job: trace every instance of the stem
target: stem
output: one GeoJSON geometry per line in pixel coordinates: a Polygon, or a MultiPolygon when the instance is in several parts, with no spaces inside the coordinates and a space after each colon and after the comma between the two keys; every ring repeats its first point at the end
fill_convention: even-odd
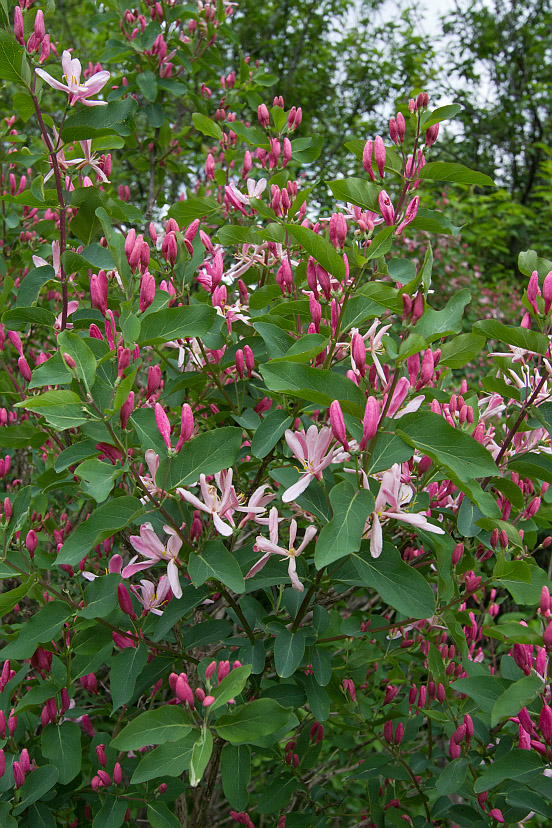
{"type": "Polygon", "coordinates": [[[68,291],[67,284],[67,280],[62,259],[62,255],[65,250],[66,242],[66,206],[63,193],[62,179],[57,157],[57,153],[52,143],[43,120],[39,103],[34,91],[37,76],[33,76],[31,94],[37,118],[43,139],[51,159],[52,166],[60,211],[60,276],[62,291],[62,302],[61,331],[65,330],[67,323],[68,291]]]}

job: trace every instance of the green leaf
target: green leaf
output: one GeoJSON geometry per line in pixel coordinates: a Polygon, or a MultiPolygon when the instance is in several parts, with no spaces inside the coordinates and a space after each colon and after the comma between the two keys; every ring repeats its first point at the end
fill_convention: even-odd
{"type": "Polygon", "coordinates": [[[73,722],[66,721],[59,724],[49,724],[44,728],[41,738],[41,749],[43,754],[59,771],[59,783],[65,785],[72,781],[80,772],[82,759],[81,744],[81,728],[73,722]]]}
{"type": "Polygon", "coordinates": [[[91,108],[85,107],[80,107],[67,119],[61,133],[61,137],[64,143],[69,143],[77,140],[92,139],[115,133],[124,136],[129,136],[134,128],[133,118],[137,108],[137,102],[130,95],[123,101],[111,102],[104,106],[91,108]]]}
{"type": "Polygon", "coordinates": [[[422,130],[426,130],[433,125],[452,118],[462,109],[461,105],[455,103],[439,107],[431,112],[427,112],[422,116],[420,125],[422,130]]]}
{"type": "Polygon", "coordinates": [[[491,713],[497,700],[510,685],[510,682],[496,675],[475,676],[459,679],[454,682],[452,686],[456,692],[464,693],[476,702],[484,712],[491,713]]]}
{"type": "Polygon", "coordinates": [[[45,417],[48,423],[60,430],[81,425],[86,422],[87,416],[83,413],[81,400],[77,394],[68,390],[50,390],[15,404],[15,407],[21,407],[45,417]]]}
{"type": "Polygon", "coordinates": [[[391,248],[393,239],[393,235],[396,229],[394,225],[380,230],[372,240],[370,245],[364,257],[369,260],[383,256],[387,254],[391,248]]]}
{"type": "Polygon", "coordinates": [[[264,788],[261,794],[257,808],[261,814],[272,814],[276,813],[281,809],[289,805],[292,796],[299,784],[298,780],[292,776],[285,778],[278,778],[271,781],[264,788]]]}
{"type": "Polygon", "coordinates": [[[534,480],[552,483],[552,462],[548,455],[544,454],[539,454],[532,452],[519,455],[508,462],[508,469],[525,477],[529,477],[534,480]]]}
{"type": "Polygon", "coordinates": [[[216,312],[210,306],[197,304],[174,308],[167,308],[151,313],[142,319],[140,333],[140,345],[151,345],[189,337],[202,337],[208,332],[216,318],[216,312]]]}
{"type": "Polygon", "coordinates": [[[201,555],[191,551],[188,563],[188,573],[195,586],[200,586],[210,579],[220,582],[235,592],[245,592],[245,582],[239,564],[226,548],[222,541],[207,541],[201,555]]]}
{"type": "Polygon", "coordinates": [[[214,619],[194,624],[186,629],[181,638],[181,644],[183,651],[215,642],[219,642],[232,635],[232,625],[230,621],[219,619],[214,619]]]}
{"type": "Polygon", "coordinates": [[[306,138],[301,138],[291,141],[292,149],[292,159],[302,165],[310,164],[320,156],[324,143],[324,138],[320,135],[316,135],[306,138]]]}
{"type": "Polygon", "coordinates": [[[29,658],[33,655],[39,644],[52,641],[58,634],[65,622],[74,615],[74,611],[65,601],[55,601],[47,604],[35,614],[22,626],[16,639],[7,644],[3,651],[3,658],[11,658],[19,660],[29,658]]]}
{"type": "Polygon", "coordinates": [[[49,385],[59,385],[68,384],[73,380],[73,375],[67,366],[62,357],[60,352],[56,352],[51,358],[34,369],[32,373],[32,377],[28,387],[32,389],[49,385]]]}
{"type": "Polygon", "coordinates": [[[428,618],[434,614],[436,605],[434,592],[420,572],[405,564],[399,553],[390,543],[384,542],[382,554],[375,560],[370,554],[370,543],[364,540],[359,553],[353,555],[352,559],[361,584],[375,589],[384,601],[406,616],[418,618],[428,618]]]}
{"type": "Polygon", "coordinates": [[[168,215],[176,220],[180,226],[186,226],[197,218],[201,218],[221,209],[216,199],[212,197],[200,197],[194,196],[181,201],[176,202],[170,209],[168,215]]]}
{"type": "Polygon", "coordinates": [[[377,436],[376,440],[369,463],[368,474],[374,474],[380,471],[387,470],[395,463],[400,463],[407,462],[412,456],[414,452],[413,448],[400,437],[397,434],[384,431],[380,431],[377,436]]]}
{"type": "Polygon", "coordinates": [[[155,801],[149,804],[148,803],[147,818],[152,827],[153,828],[181,828],[181,824],[177,817],[171,812],[166,804],[160,801],[155,801]]]}
{"type": "Polygon", "coordinates": [[[164,779],[164,777],[178,777],[189,768],[193,747],[197,738],[196,732],[192,732],[179,741],[163,744],[154,750],[144,754],[132,776],[131,784],[137,784],[154,779],[164,779]]]}
{"type": "Polygon", "coordinates": [[[110,797],[105,800],[98,813],[96,814],[92,823],[92,828],[119,828],[123,825],[128,804],[125,800],[110,797]]]}
{"type": "Polygon", "coordinates": [[[495,186],[493,180],[487,175],[470,169],[461,164],[445,162],[429,162],[422,168],[418,174],[419,178],[423,180],[432,180],[479,186],[495,186]]]}
{"type": "Polygon", "coordinates": [[[189,714],[181,707],[175,706],[165,706],[142,713],[130,722],[111,742],[111,746],[119,751],[137,750],[147,745],[158,745],[167,742],[181,741],[191,731],[189,714]]]}
{"type": "Polygon", "coordinates": [[[58,779],[58,769],[52,765],[42,765],[28,774],[23,785],[20,790],[19,794],[20,798],[19,803],[13,811],[13,815],[17,816],[22,813],[30,805],[38,800],[55,786],[58,779]]]}
{"type": "Polygon", "coordinates": [[[59,454],[55,460],[54,467],[57,472],[60,472],[84,459],[97,454],[96,441],[85,439],[73,444],[59,454]]]}
{"type": "MultiPolygon", "coordinates": [[[[56,828],[56,824],[52,813],[48,806],[40,802],[31,805],[28,814],[28,824],[29,828],[56,828]]],[[[6,828],[6,823],[2,821],[3,828],[6,828]]]]}
{"type": "Polygon", "coordinates": [[[287,678],[294,674],[301,662],[303,658],[305,650],[305,637],[304,632],[300,629],[293,633],[285,629],[276,635],[274,642],[274,656],[276,671],[281,678],[287,678]]]}
{"type": "Polygon", "coordinates": [[[291,233],[297,242],[326,270],[337,279],[342,280],[345,276],[345,267],[343,259],[330,242],[322,236],[318,235],[308,228],[298,225],[288,224],[284,226],[291,233]]]}
{"type": "Polygon", "coordinates": [[[14,709],[18,713],[36,706],[42,705],[49,699],[55,696],[63,686],[51,680],[39,684],[33,687],[27,692],[23,696],[14,709]]]}
{"type": "Polygon", "coordinates": [[[358,327],[368,319],[378,317],[385,311],[384,306],[370,298],[359,294],[351,296],[343,312],[342,317],[341,330],[343,333],[353,327],[358,327]]]}
{"type": "Polygon", "coordinates": [[[334,399],[339,401],[344,412],[362,418],[365,406],[365,397],[358,387],[346,377],[332,371],[319,368],[314,368],[298,363],[282,362],[273,365],[269,363],[261,366],[260,370],[266,385],[270,391],[286,393],[296,397],[328,407],[334,399]]]}
{"type": "Polygon", "coordinates": [[[491,714],[491,727],[494,728],[500,722],[518,714],[520,710],[536,698],[543,691],[543,681],[539,676],[534,673],[528,676],[525,676],[512,684],[499,696],[493,706],[491,714]]]}
{"type": "Polygon", "coordinates": [[[151,102],[155,101],[157,93],[157,82],[155,74],[149,70],[146,70],[137,74],[136,79],[137,84],[145,99],[151,102]]]}
{"type": "Polygon", "coordinates": [[[23,330],[29,325],[51,327],[53,327],[55,320],[55,316],[50,310],[40,307],[19,307],[6,311],[2,316],[2,321],[9,329],[18,331],[23,330]]]}
{"type": "Polygon", "coordinates": [[[525,276],[530,277],[533,271],[537,270],[541,287],[545,277],[552,269],[552,261],[538,256],[536,250],[531,249],[520,252],[518,258],[518,268],[525,276]]]}
{"type": "Polygon", "coordinates": [[[493,789],[507,779],[511,779],[517,782],[525,782],[542,771],[544,767],[542,760],[536,752],[519,749],[515,749],[506,755],[494,760],[492,764],[485,769],[480,777],[475,781],[474,790],[476,794],[493,789]]]}
{"type": "Polygon", "coordinates": [[[214,689],[212,695],[216,698],[209,710],[215,710],[227,703],[231,699],[236,698],[242,691],[247,684],[247,680],[251,672],[251,665],[243,665],[232,670],[223,680],[216,689],[214,689]]]}
{"type": "Polygon", "coordinates": [[[328,184],[335,198],[345,202],[349,202],[366,210],[379,213],[380,210],[378,200],[379,193],[381,192],[381,187],[358,178],[348,178],[329,181],[328,184]]]}
{"type": "Polygon", "coordinates": [[[416,324],[413,330],[429,342],[447,335],[462,332],[462,318],[464,309],[471,299],[471,294],[466,288],[451,296],[444,308],[440,312],[428,307],[420,319],[416,324]]]}
{"type": "Polygon", "coordinates": [[[469,759],[461,757],[449,762],[444,769],[441,770],[436,780],[435,785],[437,791],[440,796],[447,796],[458,792],[464,783],[469,764],[469,759]]]}
{"type": "Polygon", "coordinates": [[[56,564],[77,564],[94,546],[130,524],[134,518],[143,513],[144,507],[137,498],[125,496],[114,498],[93,511],[87,521],[78,524],[66,540],[56,560],[56,564]]]}
{"type": "Polygon", "coordinates": [[[94,382],[96,366],[96,360],[92,351],[83,339],[75,333],[65,330],[58,333],[58,345],[62,353],[66,353],[73,358],[76,364],[75,371],[78,377],[84,381],[87,391],[91,388],[94,382]]]}
{"type": "Polygon", "coordinates": [[[461,334],[444,343],[441,349],[441,354],[440,363],[450,368],[455,369],[461,368],[473,360],[481,351],[485,343],[484,338],[472,333],[468,334],[461,334]]]}
{"type": "Polygon", "coordinates": [[[259,738],[273,733],[286,725],[289,718],[289,710],[280,706],[276,701],[266,698],[254,700],[241,706],[231,713],[224,714],[216,721],[214,727],[220,737],[233,744],[237,744],[254,741],[259,738]]]}
{"type": "MultiPolygon", "coordinates": [[[[259,244],[260,239],[253,229],[249,227],[238,225],[228,225],[222,227],[217,230],[217,235],[219,240],[222,245],[243,244],[259,244]]],[[[278,287],[278,295],[282,295],[278,287]]]]}
{"type": "Polygon", "coordinates": [[[26,596],[35,580],[30,576],[29,578],[24,580],[21,585],[11,590],[9,590],[0,594],[0,618],[7,613],[11,611],[20,600],[26,596]]]}
{"type": "Polygon", "coordinates": [[[314,558],[316,567],[319,570],[331,563],[359,550],[366,521],[374,508],[375,500],[371,492],[366,489],[356,489],[349,481],[345,481],[332,488],[329,496],[333,511],[333,518],[321,531],[317,539],[314,558]]]}
{"type": "Polygon", "coordinates": [[[0,76],[3,81],[11,81],[22,83],[28,87],[31,79],[30,72],[25,55],[25,49],[16,42],[12,32],[9,33],[3,29],[0,32],[0,76]]]}
{"type": "Polygon", "coordinates": [[[309,706],[313,715],[320,721],[326,721],[329,717],[331,705],[329,696],[327,691],[317,683],[314,676],[309,675],[305,677],[305,687],[309,706]]]}
{"type": "Polygon", "coordinates": [[[96,458],[86,460],[76,467],[74,474],[81,479],[82,490],[93,497],[97,503],[102,503],[109,495],[113,487],[115,478],[121,474],[121,470],[110,463],[103,462],[96,458]]]}
{"type": "Polygon", "coordinates": [[[17,291],[16,306],[26,306],[34,304],[37,300],[42,287],[48,282],[55,279],[55,273],[53,268],[49,265],[43,265],[29,271],[20,285],[17,291]]]}
{"type": "Polygon", "coordinates": [[[292,345],[294,341],[290,335],[274,324],[266,322],[257,322],[253,324],[265,343],[268,353],[270,359],[280,358],[284,356],[292,345]]]}
{"type": "Polygon", "coordinates": [[[137,679],[147,661],[148,652],[145,644],[141,643],[136,647],[128,647],[114,656],[111,663],[110,678],[110,688],[113,707],[112,712],[128,702],[133,696],[137,679]]]}
{"type": "Polygon", "coordinates": [[[454,226],[447,217],[443,215],[440,211],[423,208],[419,208],[416,218],[410,223],[410,227],[440,234],[445,234],[453,236],[457,236],[461,231],[462,227],[454,226]]]}
{"type": "Polygon", "coordinates": [[[2,828],[18,828],[18,823],[10,814],[12,805],[11,802],[0,802],[0,817],[2,828]]]}
{"type": "Polygon", "coordinates": [[[282,437],[286,429],[290,427],[293,421],[291,417],[284,411],[280,409],[274,409],[266,415],[256,430],[251,445],[251,453],[256,457],[260,459],[265,458],[282,437]]]}
{"type": "Polygon", "coordinates": [[[251,752],[248,745],[238,745],[224,744],[221,755],[221,766],[222,786],[225,797],[233,808],[241,811],[247,807],[249,796],[247,790],[251,776],[251,752]]]}
{"type": "Polygon", "coordinates": [[[222,136],[222,131],[220,127],[216,122],[204,115],[199,113],[192,113],[192,120],[195,127],[198,131],[205,135],[213,138],[217,140],[220,140],[222,136]]]}
{"type": "Polygon", "coordinates": [[[496,475],[496,466],[490,453],[470,435],[451,426],[439,415],[432,412],[422,411],[408,414],[401,418],[397,434],[407,442],[427,455],[446,469],[451,478],[481,510],[486,517],[500,518],[500,511],[491,495],[481,490],[476,478],[496,475]]]}
{"type": "Polygon", "coordinates": [[[120,576],[114,573],[110,573],[97,578],[86,586],[84,592],[85,602],[85,606],[78,611],[78,616],[90,619],[106,617],[117,605],[118,601],[117,596],[117,587],[120,582],[120,576]]]}
{"type": "Polygon", "coordinates": [[[332,674],[332,664],[330,655],[327,650],[320,648],[313,648],[311,659],[313,673],[317,683],[321,686],[326,686],[330,682],[332,674]]]}
{"type": "Polygon", "coordinates": [[[203,776],[212,753],[213,745],[213,737],[211,731],[204,725],[200,735],[193,747],[190,765],[190,784],[192,788],[197,787],[203,776]]]}
{"type": "Polygon", "coordinates": [[[505,325],[497,320],[491,319],[486,319],[476,322],[473,326],[473,332],[483,334],[486,338],[499,340],[513,346],[535,352],[539,354],[547,354],[549,344],[547,337],[540,333],[520,327],[516,327],[505,325]]]}
{"type": "Polygon", "coordinates": [[[242,428],[229,426],[217,428],[199,435],[188,442],[180,453],[176,457],[161,460],[156,479],[164,488],[169,489],[192,484],[199,480],[200,474],[211,475],[232,466],[236,460],[241,447],[242,439],[242,428]]]}

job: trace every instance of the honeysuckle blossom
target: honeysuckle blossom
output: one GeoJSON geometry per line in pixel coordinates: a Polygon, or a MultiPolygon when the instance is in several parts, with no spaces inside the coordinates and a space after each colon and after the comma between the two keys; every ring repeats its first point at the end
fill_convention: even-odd
{"type": "MultiPolygon", "coordinates": [[[[52,264],[55,274],[56,279],[60,278],[61,268],[61,258],[59,241],[56,240],[52,242],[52,264]]],[[[36,268],[49,265],[49,262],[37,255],[33,255],[32,258],[33,263],[36,268]]]]}
{"type": "MultiPolygon", "coordinates": [[[[67,318],[72,314],[78,309],[79,303],[77,300],[72,300],[68,303],[67,310],[67,318]]],[[[62,312],[56,318],[54,324],[54,330],[57,332],[61,331],[62,327],[62,312]]],[[[73,324],[67,321],[66,326],[67,330],[73,328],[73,324]]]]}
{"type": "Polygon", "coordinates": [[[215,475],[216,485],[208,484],[204,474],[200,474],[200,488],[203,501],[189,491],[181,488],[177,489],[177,493],[187,502],[211,516],[215,527],[220,534],[229,537],[233,532],[234,522],[232,516],[233,512],[237,511],[255,515],[260,515],[266,511],[264,506],[253,504],[253,496],[247,504],[242,504],[236,493],[232,484],[233,470],[229,469],[215,475]]]}
{"type": "Polygon", "coordinates": [[[313,479],[321,480],[324,469],[333,462],[337,452],[341,452],[341,447],[328,451],[332,438],[331,429],[325,426],[319,432],[317,426],[312,424],[306,432],[286,430],[285,435],[286,442],[296,458],[300,461],[303,470],[298,481],[285,491],[282,495],[283,502],[288,503],[295,500],[309,485],[313,479]]]}
{"type": "MultiPolygon", "coordinates": [[[[159,465],[159,456],[152,448],[145,451],[145,460],[149,472],[149,476],[141,476],[140,480],[150,495],[156,496],[163,495],[163,491],[158,487],[155,481],[157,472],[159,465]]],[[[141,501],[143,503],[147,502],[147,498],[142,498],[141,501]]]]}
{"type": "Polygon", "coordinates": [[[278,545],[278,512],[275,506],[270,510],[269,523],[270,540],[258,535],[255,544],[259,550],[265,553],[249,571],[245,577],[249,578],[260,572],[274,553],[288,560],[288,572],[293,588],[298,591],[304,591],[304,586],[297,576],[296,565],[296,558],[305,548],[317,533],[317,528],[313,526],[307,527],[302,541],[296,550],[294,546],[297,532],[297,522],[293,519],[290,524],[289,543],[288,548],[278,545]]]}
{"type": "Polygon", "coordinates": [[[83,83],[80,82],[82,69],[80,61],[76,58],[71,58],[70,51],[64,50],[62,56],[62,63],[63,73],[66,83],[60,82],[44,70],[39,68],[35,69],[36,74],[53,88],[69,93],[68,104],[72,106],[80,101],[87,106],[107,105],[107,101],[97,100],[89,100],[90,96],[94,95],[102,89],[110,78],[110,74],[106,69],[96,73],[83,83]]]}
{"type": "MultiPolygon", "coordinates": [[[[367,522],[368,530],[365,536],[371,538],[370,550],[372,558],[379,558],[383,547],[382,524],[391,519],[395,519],[432,533],[439,534],[445,534],[443,529],[430,523],[423,512],[415,513],[405,512],[404,508],[411,501],[413,494],[412,488],[401,481],[401,467],[398,463],[383,473],[378,495],[376,499],[374,511],[367,522]]],[[[364,484],[366,489],[369,485],[366,478],[364,484]]]]}
{"type": "Polygon", "coordinates": [[[171,586],[167,575],[162,575],[156,588],[154,583],[147,580],[140,580],[140,586],[131,585],[130,589],[136,596],[146,612],[151,612],[156,615],[160,616],[164,613],[160,608],[166,601],[167,596],[171,590],[171,586]]]}
{"type": "Polygon", "coordinates": [[[140,528],[140,536],[130,536],[130,542],[134,549],[147,559],[137,562],[139,556],[134,556],[121,573],[123,578],[128,578],[138,572],[149,568],[160,562],[166,562],[168,582],[175,598],[180,598],[182,594],[178,573],[177,561],[179,552],[183,542],[170,526],[163,526],[164,531],[171,536],[165,545],[157,536],[154,531],[151,523],[144,523],[140,528]]]}
{"type": "Polygon", "coordinates": [[[264,177],[257,182],[252,179],[247,180],[248,195],[242,194],[232,182],[230,185],[225,186],[225,193],[228,200],[233,206],[243,212],[243,205],[248,205],[250,198],[259,198],[267,187],[267,180],[264,177]]]}

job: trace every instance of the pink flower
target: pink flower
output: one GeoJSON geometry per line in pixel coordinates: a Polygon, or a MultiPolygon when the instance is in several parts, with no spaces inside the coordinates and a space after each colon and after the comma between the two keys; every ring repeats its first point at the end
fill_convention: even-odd
{"type": "Polygon", "coordinates": [[[165,546],[154,532],[151,523],[144,523],[140,528],[140,536],[131,536],[130,541],[134,549],[146,558],[147,560],[136,563],[138,556],[133,557],[127,566],[123,569],[121,574],[123,578],[128,578],[137,572],[147,569],[159,562],[167,562],[167,577],[174,596],[179,599],[182,595],[182,591],[179,580],[177,562],[179,552],[182,545],[182,541],[173,529],[165,525],[163,530],[171,536],[165,546]]]}
{"type": "MultiPolygon", "coordinates": [[[[260,505],[254,505],[252,496],[248,504],[242,505],[232,484],[233,470],[229,469],[215,475],[216,486],[207,483],[205,475],[200,474],[200,488],[203,501],[193,494],[184,489],[179,488],[177,491],[183,499],[191,504],[196,508],[211,515],[215,527],[219,533],[227,537],[232,535],[234,523],[232,515],[235,510],[248,514],[257,515],[265,512],[265,507],[260,505]],[[228,520],[230,525],[223,521],[228,520]]],[[[258,496],[255,502],[259,501],[258,496]]]]}
{"type": "Polygon", "coordinates": [[[166,602],[166,598],[171,589],[168,575],[162,575],[156,589],[155,584],[147,580],[140,580],[141,587],[133,585],[130,588],[146,611],[161,616],[164,612],[158,608],[166,602]]]}
{"type": "Polygon", "coordinates": [[[69,51],[65,50],[62,55],[63,76],[67,83],[58,81],[40,67],[35,70],[38,75],[53,88],[67,92],[69,96],[68,102],[71,106],[80,101],[89,106],[106,105],[107,101],[95,100],[86,100],[102,89],[110,78],[110,73],[104,70],[96,73],[87,80],[81,84],[80,79],[82,70],[80,62],[77,58],[72,59],[69,51]]]}
{"type": "Polygon", "coordinates": [[[282,494],[283,503],[293,502],[307,488],[313,479],[321,480],[323,470],[332,462],[336,452],[335,448],[327,452],[332,439],[331,429],[325,426],[318,432],[317,425],[313,425],[305,432],[286,430],[285,435],[286,442],[296,458],[300,461],[303,468],[302,477],[282,494]]]}
{"type": "Polygon", "coordinates": [[[269,523],[270,541],[262,536],[257,536],[256,545],[260,551],[265,553],[253,567],[247,572],[246,578],[252,577],[263,569],[272,554],[282,555],[284,560],[288,558],[288,572],[293,588],[302,592],[304,588],[296,573],[296,558],[304,549],[317,533],[317,527],[310,526],[306,529],[303,540],[298,548],[294,548],[297,531],[297,524],[295,520],[291,520],[289,538],[289,544],[287,548],[278,545],[278,511],[274,506],[270,512],[269,523]]]}
{"type": "Polygon", "coordinates": [[[390,519],[395,519],[432,533],[439,534],[445,534],[443,529],[428,522],[426,515],[422,512],[416,513],[404,512],[403,507],[409,503],[413,495],[412,489],[401,481],[401,465],[393,464],[392,468],[383,474],[379,491],[375,504],[375,508],[371,518],[372,522],[368,534],[371,540],[370,552],[373,558],[379,558],[383,547],[382,523],[390,519]]]}

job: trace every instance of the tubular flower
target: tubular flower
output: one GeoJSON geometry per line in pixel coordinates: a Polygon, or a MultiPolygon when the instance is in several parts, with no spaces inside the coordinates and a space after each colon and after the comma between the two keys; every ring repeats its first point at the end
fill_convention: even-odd
{"type": "Polygon", "coordinates": [[[284,503],[292,502],[305,490],[313,479],[321,480],[323,470],[332,462],[336,452],[335,448],[328,451],[332,438],[331,429],[325,426],[318,432],[317,425],[313,425],[305,432],[286,430],[285,435],[286,442],[295,456],[300,462],[303,468],[300,479],[283,493],[282,498],[284,503]]]}
{"type": "Polygon", "coordinates": [[[83,83],[80,82],[82,68],[80,62],[77,58],[72,59],[69,51],[65,50],[62,55],[63,77],[67,83],[62,83],[54,78],[48,73],[39,67],[35,71],[47,84],[56,89],[67,92],[69,96],[68,103],[72,106],[79,101],[88,106],[106,105],[107,101],[97,100],[87,100],[93,95],[100,91],[110,78],[110,73],[104,70],[96,73],[83,83]]]}
{"type": "MultiPolygon", "coordinates": [[[[439,534],[445,534],[443,529],[430,523],[423,512],[415,513],[406,512],[403,508],[409,503],[413,495],[412,489],[401,481],[401,465],[393,464],[392,468],[383,474],[379,492],[376,499],[374,511],[371,516],[371,525],[367,534],[371,541],[370,549],[372,557],[376,558],[380,556],[383,546],[382,523],[390,519],[395,519],[432,533],[439,534]]],[[[364,486],[367,487],[367,479],[364,486]]]]}
{"type": "Polygon", "coordinates": [[[146,580],[140,580],[140,587],[133,585],[129,588],[136,596],[146,612],[152,612],[153,614],[161,616],[164,612],[160,608],[166,601],[167,596],[171,589],[171,585],[169,581],[168,575],[162,575],[156,588],[153,582],[146,580]]]}
{"type": "Polygon", "coordinates": [[[140,528],[140,536],[130,536],[130,542],[134,549],[148,560],[136,563],[138,556],[133,557],[129,563],[123,570],[121,574],[123,578],[128,578],[138,572],[151,567],[160,562],[167,562],[167,572],[168,582],[175,598],[181,598],[182,590],[179,582],[177,561],[182,541],[170,526],[164,526],[164,531],[171,536],[165,545],[156,535],[150,523],[144,523],[140,528]]]}
{"type": "Polygon", "coordinates": [[[233,511],[244,512],[248,515],[257,515],[265,512],[265,507],[252,504],[253,497],[248,504],[242,505],[232,485],[233,470],[229,469],[215,475],[216,486],[207,483],[205,475],[200,474],[200,488],[203,501],[193,494],[182,488],[176,489],[183,499],[191,504],[196,508],[211,515],[215,527],[219,533],[227,537],[232,535],[234,523],[232,516],[233,511]],[[230,523],[224,523],[225,519],[230,523]]]}
{"type": "Polygon", "coordinates": [[[255,544],[259,550],[265,553],[253,567],[247,572],[246,578],[254,577],[263,568],[273,554],[282,555],[284,560],[288,558],[288,573],[294,589],[302,592],[304,588],[297,575],[296,568],[296,559],[316,534],[318,529],[313,526],[307,527],[302,541],[298,548],[294,547],[297,531],[297,524],[295,520],[291,520],[289,538],[289,544],[287,548],[278,545],[278,510],[274,507],[270,510],[269,524],[270,540],[258,535],[255,544]]]}

